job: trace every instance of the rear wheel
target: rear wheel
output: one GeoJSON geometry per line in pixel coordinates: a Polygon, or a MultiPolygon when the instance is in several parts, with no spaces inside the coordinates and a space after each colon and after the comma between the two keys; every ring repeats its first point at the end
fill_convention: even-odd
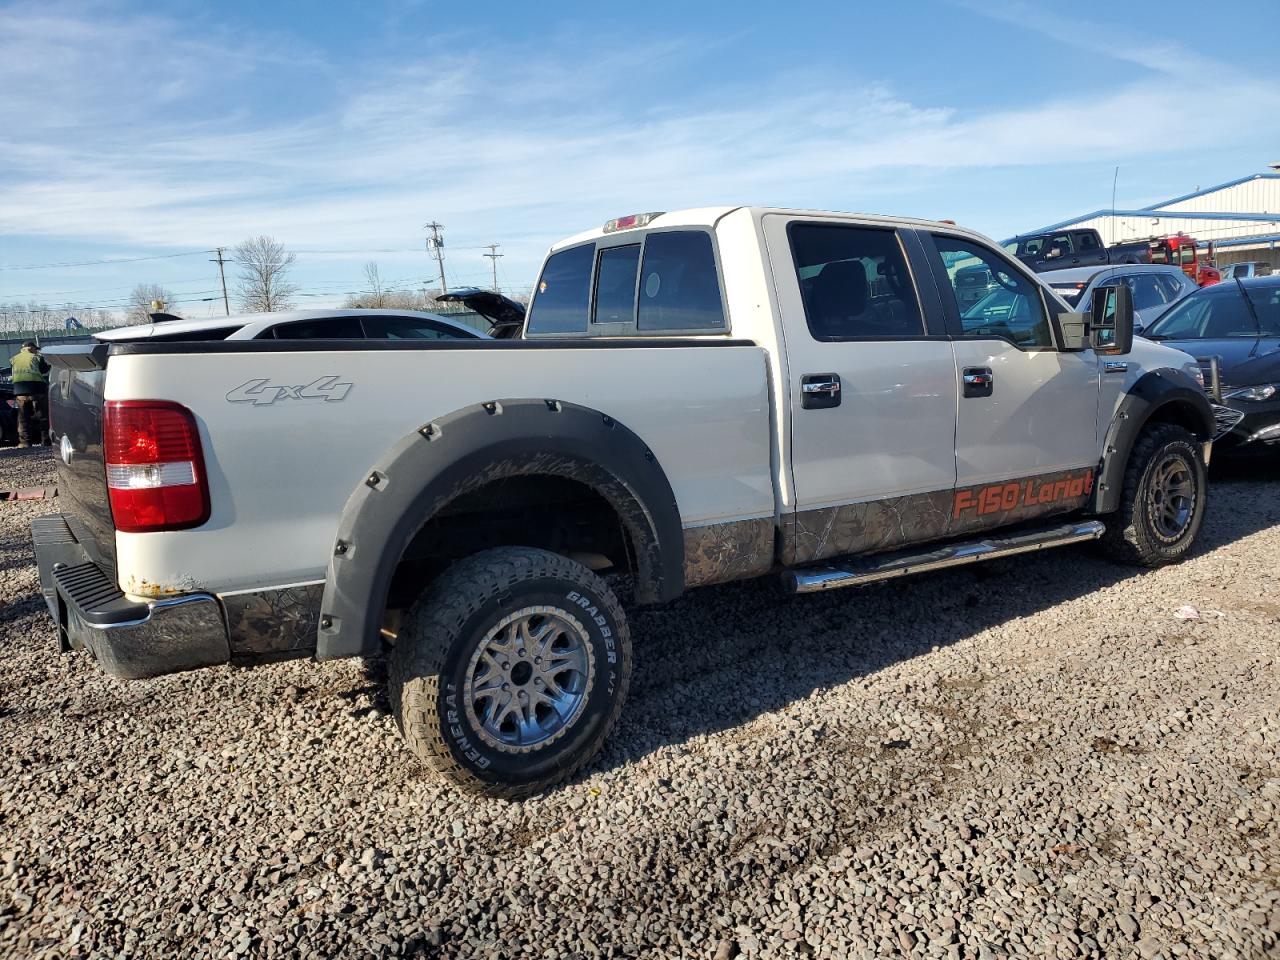
{"type": "Polygon", "coordinates": [[[389,661],[389,689],[398,724],[408,746],[421,760],[472,792],[511,798],[526,796],[568,777],[594,756],[613,727],[627,694],[631,668],[630,640],[622,608],[604,581],[576,562],[540,549],[510,547],[485,551],[455,564],[429,588],[407,613],[389,661]]]}
{"type": "Polygon", "coordinates": [[[1185,429],[1173,424],[1157,424],[1145,430],[1134,445],[1125,474],[1120,507],[1109,523],[1101,543],[1109,554],[1123,562],[1155,567],[1179,561],[1189,552],[1202,525],[1206,503],[1206,470],[1199,442],[1185,429]]]}

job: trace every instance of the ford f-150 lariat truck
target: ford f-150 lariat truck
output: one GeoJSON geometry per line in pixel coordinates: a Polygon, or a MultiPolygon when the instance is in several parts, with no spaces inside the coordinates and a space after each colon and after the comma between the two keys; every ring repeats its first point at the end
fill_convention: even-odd
{"type": "Polygon", "coordinates": [[[1121,559],[1154,566],[1183,558],[1200,529],[1206,506],[1206,464],[1216,424],[1194,361],[1184,353],[1134,338],[1127,287],[1101,289],[1088,316],[1072,312],[1034,273],[984,237],[946,223],[783,209],[719,208],[624,217],[555,245],[544,262],[521,337],[507,340],[128,342],[52,349],[51,411],[65,512],[32,525],[42,584],[64,650],[88,648],[108,672],[128,679],[217,664],[389,654],[390,698],[409,750],[468,789],[519,797],[568,776],[596,753],[622,708],[632,669],[632,637],[612,587],[628,577],[638,603],[664,603],[695,586],[775,574],[801,594],[1096,538],[1121,559]],[[1006,296],[973,314],[957,294],[956,276],[973,267],[987,270],[1006,296]]]}

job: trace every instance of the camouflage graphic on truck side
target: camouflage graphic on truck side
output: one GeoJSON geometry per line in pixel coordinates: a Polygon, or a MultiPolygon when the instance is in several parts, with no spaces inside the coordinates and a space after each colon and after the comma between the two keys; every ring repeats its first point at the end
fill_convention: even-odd
{"type": "Polygon", "coordinates": [[[1093,490],[1095,471],[1090,467],[991,483],[796,512],[784,545],[783,564],[797,565],[837,556],[880,552],[908,545],[946,539],[1039,517],[1068,512],[1085,507],[1093,490]]]}
{"type": "Polygon", "coordinates": [[[315,650],[323,584],[311,584],[271,590],[225,596],[221,598],[226,614],[232,657],[270,657],[278,655],[303,655],[315,650]]]}

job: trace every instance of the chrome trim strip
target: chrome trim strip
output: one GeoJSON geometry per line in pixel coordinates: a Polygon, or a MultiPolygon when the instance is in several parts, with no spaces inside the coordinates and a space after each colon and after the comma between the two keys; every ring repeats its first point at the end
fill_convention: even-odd
{"type": "Polygon", "coordinates": [[[1097,539],[1105,532],[1105,526],[1101,521],[1089,520],[999,537],[948,545],[931,551],[902,553],[859,560],[844,566],[832,565],[786,571],[783,575],[784,588],[793,593],[807,593],[866,584],[913,574],[1097,539]]]}

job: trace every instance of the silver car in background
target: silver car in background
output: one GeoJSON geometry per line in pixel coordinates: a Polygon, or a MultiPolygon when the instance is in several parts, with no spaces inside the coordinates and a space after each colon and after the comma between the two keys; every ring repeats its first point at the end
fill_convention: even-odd
{"type": "Polygon", "coordinates": [[[1139,333],[1159,316],[1171,305],[1198,289],[1197,284],[1176,265],[1158,264],[1120,264],[1111,266],[1074,268],[1055,271],[1045,278],[1051,286],[1074,310],[1087,311],[1090,307],[1092,291],[1100,285],[1122,282],[1131,290],[1135,316],[1135,332],[1139,333]]]}

